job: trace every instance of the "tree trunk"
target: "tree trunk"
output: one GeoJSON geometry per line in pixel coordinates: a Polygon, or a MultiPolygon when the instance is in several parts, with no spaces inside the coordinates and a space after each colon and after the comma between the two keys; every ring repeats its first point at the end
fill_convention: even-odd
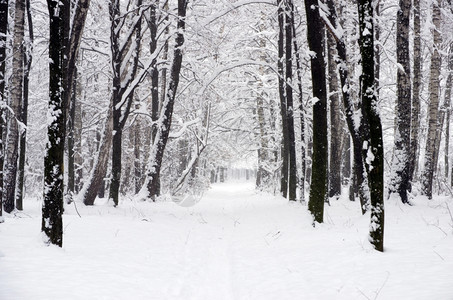
{"type": "MultiPolygon", "coordinates": [[[[75,189],[75,146],[74,132],[75,130],[75,117],[76,105],[78,101],[76,97],[75,89],[73,89],[72,94],[71,100],[69,103],[69,116],[67,124],[68,129],[67,136],[68,161],[68,187],[67,187],[69,195],[69,199],[71,200],[73,193],[74,195],[75,189]]],[[[75,75],[74,80],[77,80],[77,77],[75,75]]],[[[77,75],[77,68],[75,72],[77,75]]]]}
{"type": "Polygon", "coordinates": [[[301,176],[299,179],[300,201],[302,202],[305,201],[305,197],[306,159],[306,155],[305,151],[306,147],[305,142],[305,119],[303,101],[302,76],[301,71],[302,73],[301,58],[299,52],[299,48],[297,43],[296,32],[295,20],[294,15],[294,8],[291,4],[291,22],[293,37],[293,42],[296,60],[296,65],[297,83],[299,95],[298,99],[299,101],[299,110],[301,137],[300,135],[301,143],[301,170],[300,172],[301,176]]]}
{"type": "Polygon", "coordinates": [[[329,197],[335,197],[338,199],[341,194],[341,158],[342,154],[341,147],[344,132],[341,120],[341,111],[339,95],[339,88],[337,70],[337,64],[335,60],[336,52],[336,42],[334,38],[330,33],[327,37],[328,57],[328,65],[329,87],[330,111],[330,152],[329,175],[329,197]]]}
{"type": "Polygon", "coordinates": [[[26,0],[26,7],[27,17],[29,36],[30,41],[29,42],[23,58],[25,67],[24,71],[24,75],[23,98],[21,110],[20,119],[24,126],[20,133],[19,153],[18,174],[16,197],[16,207],[19,211],[23,209],[24,185],[25,177],[24,179],[26,146],[27,118],[28,109],[29,81],[30,68],[31,70],[33,43],[34,39],[32,18],[30,8],[30,0],[26,0]]]}
{"type": "Polygon", "coordinates": [[[148,194],[149,197],[154,200],[160,195],[160,186],[159,179],[163,156],[168,139],[172,120],[173,108],[178,85],[183,56],[181,47],[184,45],[185,16],[186,17],[187,0],[178,0],[178,20],[177,24],[178,32],[176,36],[175,49],[174,47],[173,62],[171,68],[169,86],[162,109],[155,140],[151,148],[150,161],[147,172],[147,179],[145,183],[148,194]]]}
{"type": "Polygon", "coordinates": [[[361,54],[362,66],[362,74],[360,80],[360,91],[362,103],[362,119],[361,130],[363,138],[363,156],[368,176],[368,181],[370,192],[371,215],[370,234],[370,241],[375,249],[382,252],[384,249],[384,205],[383,197],[384,181],[383,175],[384,167],[383,143],[382,138],[382,127],[377,107],[378,105],[375,88],[375,66],[374,62],[373,11],[372,0],[358,0],[359,29],[359,45],[361,54]]]}
{"type": "MultiPolygon", "coordinates": [[[[135,35],[135,40],[132,35],[127,37],[126,44],[134,45],[134,47],[120,49],[120,42],[119,37],[121,26],[119,19],[120,13],[120,4],[118,0],[112,0],[110,5],[111,35],[112,66],[113,74],[113,93],[112,97],[113,101],[112,112],[113,119],[112,160],[112,166],[111,179],[109,193],[109,199],[113,200],[114,206],[118,206],[119,196],[119,189],[121,181],[122,161],[122,138],[123,130],[130,112],[133,100],[133,91],[125,95],[127,89],[135,77],[138,65],[141,40],[141,15],[133,28],[135,35]],[[132,63],[125,59],[127,51],[132,51],[132,63]]],[[[141,1],[137,1],[137,7],[141,7],[141,1]]]]}
{"type": "Polygon", "coordinates": [[[285,78],[283,62],[284,48],[284,36],[285,32],[284,21],[284,2],[281,0],[277,0],[278,10],[277,8],[279,30],[278,37],[278,60],[277,64],[278,80],[280,104],[280,109],[282,121],[282,134],[281,155],[282,161],[281,178],[280,191],[283,197],[287,198],[288,194],[289,158],[289,144],[287,110],[287,105],[285,93],[285,78]]]}
{"type": "Polygon", "coordinates": [[[437,131],[440,130],[439,125],[439,104],[440,82],[441,56],[438,48],[441,46],[442,38],[440,33],[441,19],[441,2],[435,2],[433,4],[433,10],[432,21],[435,27],[433,31],[433,41],[434,41],[431,59],[429,90],[428,124],[428,128],[425,155],[425,165],[422,182],[422,193],[430,199],[432,198],[432,186],[435,166],[436,142],[435,144],[437,131]]]}
{"type": "Polygon", "coordinates": [[[0,1],[0,223],[3,222],[2,214],[3,210],[3,191],[4,183],[3,185],[4,178],[3,174],[4,156],[4,145],[3,136],[5,124],[5,114],[4,105],[6,102],[5,88],[6,55],[7,35],[8,25],[8,0],[0,1]]]}
{"type": "Polygon", "coordinates": [[[136,194],[140,191],[141,185],[142,172],[141,159],[141,153],[140,149],[141,145],[141,123],[139,119],[136,119],[135,123],[134,132],[134,180],[135,194],[136,194]]]}
{"type": "Polygon", "coordinates": [[[401,67],[397,68],[397,92],[396,131],[392,169],[391,182],[389,188],[389,193],[398,193],[401,201],[408,204],[408,197],[407,193],[409,189],[410,179],[409,170],[410,172],[410,156],[411,106],[411,74],[409,50],[409,23],[411,4],[411,0],[399,0],[400,7],[397,13],[397,62],[401,67]]]}
{"type": "Polygon", "coordinates": [[[93,205],[97,196],[99,191],[104,184],[104,179],[106,175],[107,171],[108,161],[110,151],[112,143],[113,119],[112,114],[112,109],[113,108],[109,107],[107,116],[105,122],[103,133],[101,137],[99,144],[99,149],[95,159],[93,163],[93,167],[90,173],[89,179],[85,182],[81,192],[82,196],[82,200],[85,205],[93,205]]]}
{"type": "Polygon", "coordinates": [[[321,19],[317,0],[305,0],[305,7],[307,22],[307,37],[310,51],[315,54],[311,56],[311,71],[313,91],[313,96],[316,100],[313,106],[313,116],[317,116],[313,120],[313,145],[312,176],[308,208],[314,218],[315,222],[323,223],[324,204],[327,190],[327,169],[328,155],[327,132],[327,108],[326,75],[324,56],[325,30],[321,19]]]}
{"type": "Polygon", "coordinates": [[[49,81],[49,97],[48,115],[52,116],[48,125],[48,141],[46,147],[46,154],[44,160],[44,192],[42,212],[42,230],[48,238],[47,243],[51,243],[61,247],[63,239],[63,223],[62,219],[63,207],[63,175],[64,153],[65,129],[65,118],[66,104],[62,95],[61,90],[63,74],[62,66],[63,58],[63,51],[62,38],[64,23],[62,19],[62,15],[64,11],[64,6],[69,4],[67,2],[48,0],[48,5],[50,21],[49,58],[49,66],[50,70],[49,81]]]}
{"type": "MultiPolygon", "coordinates": [[[[353,195],[350,195],[350,199],[354,200],[356,195],[358,195],[360,200],[362,213],[363,215],[368,209],[369,199],[365,191],[364,169],[362,155],[362,138],[359,131],[360,124],[356,121],[356,117],[354,111],[354,105],[351,98],[349,80],[349,71],[347,61],[346,47],[342,36],[337,36],[338,31],[328,27],[329,31],[337,40],[337,48],[339,71],[343,101],[347,125],[352,138],[353,146],[354,175],[353,178],[353,188],[349,190],[353,191],[353,195]]],[[[333,1],[329,0],[327,3],[329,10],[329,19],[331,26],[337,26],[337,17],[335,7],[333,1]]]]}
{"type": "Polygon", "coordinates": [[[418,152],[419,144],[420,106],[420,94],[422,82],[422,76],[421,72],[422,66],[421,59],[422,61],[421,44],[421,32],[420,9],[420,0],[414,0],[414,27],[413,58],[414,62],[413,87],[412,105],[411,118],[411,132],[410,153],[409,182],[411,184],[413,180],[415,171],[417,168],[418,164],[419,150],[418,152]]]}
{"type": "Polygon", "coordinates": [[[6,158],[4,168],[5,191],[4,206],[5,211],[9,213],[15,208],[17,168],[18,154],[19,130],[23,130],[19,126],[21,111],[21,105],[23,97],[24,65],[24,34],[25,12],[25,0],[17,0],[15,4],[15,20],[14,31],[13,54],[13,69],[10,87],[11,92],[9,126],[7,139],[6,158]]]}
{"type": "Polygon", "coordinates": [[[292,15],[293,7],[292,0],[286,0],[285,27],[285,62],[286,68],[285,73],[286,77],[285,78],[286,104],[288,139],[288,153],[289,157],[288,166],[289,170],[288,179],[288,199],[291,201],[297,201],[297,172],[296,149],[294,126],[294,115],[293,92],[292,86],[293,82],[292,71],[292,48],[293,44],[292,37],[293,39],[292,26],[292,15]]]}

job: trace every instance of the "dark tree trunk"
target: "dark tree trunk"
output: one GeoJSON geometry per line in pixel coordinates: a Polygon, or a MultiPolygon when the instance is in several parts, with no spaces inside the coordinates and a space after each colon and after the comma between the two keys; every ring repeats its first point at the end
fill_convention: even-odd
{"type": "MultiPolygon", "coordinates": [[[[347,125],[352,138],[353,146],[353,157],[354,165],[353,188],[351,189],[354,195],[350,195],[350,199],[354,200],[356,194],[358,195],[360,200],[362,213],[363,214],[368,210],[369,200],[365,192],[364,179],[364,168],[362,156],[362,138],[358,130],[360,125],[355,121],[354,112],[354,105],[351,99],[349,81],[349,71],[347,65],[347,56],[345,44],[341,36],[335,36],[331,28],[328,28],[331,34],[333,34],[337,41],[337,48],[339,71],[343,101],[345,112],[347,125]]],[[[335,7],[333,1],[329,0],[327,4],[329,8],[329,20],[332,26],[336,26],[337,23],[335,7]]]]}
{"type": "MultiPolygon", "coordinates": [[[[67,138],[68,160],[68,185],[67,189],[71,199],[75,191],[75,146],[75,141],[74,137],[75,127],[75,120],[76,102],[77,102],[75,90],[73,88],[71,100],[69,103],[69,116],[67,124],[68,128],[67,129],[67,138]]],[[[75,76],[73,80],[78,80],[75,76]]],[[[74,71],[77,73],[77,70],[74,71]]]]}
{"type": "MultiPolygon", "coordinates": [[[[112,111],[113,121],[112,158],[112,170],[109,194],[109,199],[113,200],[115,206],[118,205],[122,166],[122,138],[123,130],[130,112],[133,100],[133,90],[129,95],[125,95],[126,89],[130,84],[132,80],[136,76],[141,40],[141,15],[139,21],[134,25],[134,30],[136,34],[134,40],[129,39],[126,41],[134,44],[134,48],[128,51],[134,51],[133,60],[128,70],[126,65],[130,63],[124,59],[126,50],[121,49],[119,44],[120,24],[119,18],[120,14],[120,4],[118,0],[113,0],[110,5],[111,35],[112,67],[114,76],[113,79],[113,93],[112,97],[113,101],[112,111]],[[126,80],[122,80],[123,74],[120,73],[123,68],[127,71],[126,80]]],[[[137,7],[141,7],[141,1],[138,0],[137,7]]]]}
{"type": "Polygon", "coordinates": [[[318,1],[314,0],[305,0],[305,7],[307,22],[307,37],[310,50],[315,54],[311,56],[311,70],[313,90],[313,97],[317,100],[313,105],[313,144],[312,175],[308,207],[316,222],[323,223],[324,203],[326,198],[327,186],[327,167],[328,155],[327,132],[327,110],[326,71],[324,58],[325,30],[320,15],[319,10],[318,1]]]}
{"type": "Polygon", "coordinates": [[[19,150],[18,177],[17,181],[16,202],[16,207],[19,211],[23,209],[24,185],[25,180],[24,176],[25,166],[26,142],[26,135],[28,119],[27,116],[28,112],[29,78],[32,60],[32,47],[34,39],[32,18],[30,8],[30,0],[26,0],[26,8],[28,27],[29,37],[30,41],[24,54],[24,67],[23,92],[23,100],[21,108],[20,120],[25,127],[20,133],[19,150]]]}
{"type": "Polygon", "coordinates": [[[137,119],[136,122],[134,130],[134,176],[135,194],[136,194],[140,191],[141,185],[142,174],[141,157],[140,144],[141,146],[141,125],[140,120],[137,119]]]}
{"type": "Polygon", "coordinates": [[[104,179],[106,175],[107,171],[109,155],[112,143],[113,120],[112,115],[112,109],[113,108],[109,107],[103,131],[103,133],[99,142],[99,147],[98,152],[94,161],[92,170],[91,170],[89,178],[82,189],[81,193],[83,196],[83,203],[86,205],[93,205],[98,194],[100,190],[104,188],[104,179]]]}
{"type": "Polygon", "coordinates": [[[183,54],[181,49],[184,43],[184,39],[185,21],[187,4],[187,0],[178,0],[178,20],[177,24],[178,32],[176,36],[175,49],[174,47],[173,61],[170,72],[170,77],[169,86],[163,106],[161,115],[163,116],[157,130],[156,137],[151,150],[150,163],[148,167],[147,182],[146,184],[149,197],[154,200],[160,195],[160,184],[159,179],[162,161],[170,130],[172,120],[173,108],[177,90],[182,62],[183,54]]]}
{"type": "Polygon", "coordinates": [[[62,37],[64,30],[64,22],[61,17],[64,11],[64,6],[69,4],[61,1],[57,2],[48,0],[48,5],[50,21],[49,57],[50,61],[49,66],[50,70],[49,81],[49,98],[48,114],[53,116],[51,123],[48,124],[48,138],[47,149],[44,161],[44,192],[42,212],[42,230],[48,238],[48,242],[57,245],[61,247],[63,239],[63,223],[62,219],[63,207],[63,175],[64,153],[65,129],[65,118],[66,104],[62,95],[61,90],[63,74],[62,66],[63,60],[63,52],[62,37]]]}
{"type": "Polygon", "coordinates": [[[286,68],[285,72],[286,106],[286,112],[288,136],[288,143],[287,141],[289,158],[288,165],[289,170],[288,179],[288,199],[291,201],[297,201],[297,172],[296,149],[294,126],[294,115],[293,92],[292,86],[293,82],[292,71],[292,49],[293,43],[292,22],[293,24],[292,16],[293,7],[292,0],[286,0],[285,29],[285,62],[286,68]]]}
{"type": "Polygon", "coordinates": [[[370,192],[371,215],[370,234],[370,241],[375,249],[382,252],[384,249],[384,200],[383,196],[384,182],[383,178],[384,164],[382,133],[382,128],[380,119],[377,108],[378,104],[374,87],[375,83],[374,44],[373,29],[374,25],[372,0],[358,0],[359,30],[359,45],[361,54],[362,66],[362,74],[360,78],[360,91],[362,103],[362,119],[361,130],[364,144],[362,149],[368,176],[368,181],[370,192]]]}
{"type": "Polygon", "coordinates": [[[281,177],[280,191],[283,197],[287,198],[288,194],[289,160],[289,141],[288,130],[287,109],[287,105],[285,93],[285,78],[283,61],[285,40],[284,39],[285,30],[284,19],[284,2],[281,0],[277,0],[278,7],[277,11],[278,17],[279,32],[278,35],[278,60],[277,65],[280,105],[280,109],[282,121],[282,133],[281,156],[282,160],[281,177]]]}
{"type": "Polygon", "coordinates": [[[3,203],[3,183],[4,175],[3,177],[4,154],[4,143],[3,139],[5,124],[4,103],[6,102],[5,87],[6,55],[7,36],[8,22],[8,0],[0,1],[0,222],[4,221],[2,220],[3,203]]]}
{"type": "Polygon", "coordinates": [[[396,131],[392,169],[392,176],[389,188],[389,193],[397,193],[403,203],[408,203],[408,197],[407,193],[409,189],[410,179],[410,156],[411,106],[411,74],[409,50],[409,33],[411,0],[399,0],[400,7],[397,13],[397,63],[401,65],[401,68],[397,68],[397,96],[396,131]]]}
{"type": "MultiPolygon", "coordinates": [[[[159,98],[159,92],[158,88],[159,84],[159,72],[156,64],[155,63],[151,70],[151,119],[153,123],[152,125],[151,138],[151,142],[154,143],[156,137],[157,131],[157,122],[159,118],[160,103],[159,98]]],[[[150,10],[150,20],[149,24],[151,35],[150,48],[150,52],[153,53],[157,50],[157,28],[156,5],[152,3],[150,10]]],[[[160,196],[160,171],[154,179],[156,192],[160,196]]],[[[165,97],[165,91],[166,87],[164,82],[162,88],[163,97],[165,97]]],[[[165,74],[163,70],[162,78],[166,77],[166,69],[165,74]]],[[[167,50],[168,52],[168,44],[166,44],[167,50]]],[[[163,81],[165,82],[165,78],[163,81]]]]}
{"type": "Polygon", "coordinates": [[[337,64],[335,60],[336,54],[336,42],[334,38],[330,33],[327,37],[328,55],[328,64],[330,111],[330,152],[329,175],[329,197],[333,197],[338,198],[341,194],[341,146],[344,130],[341,121],[341,109],[339,95],[339,90],[337,70],[337,64]]]}

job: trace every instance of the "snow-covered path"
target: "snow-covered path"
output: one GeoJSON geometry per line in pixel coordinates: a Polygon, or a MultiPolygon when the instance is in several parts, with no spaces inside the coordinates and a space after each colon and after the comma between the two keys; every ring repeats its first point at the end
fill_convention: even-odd
{"type": "Polygon", "coordinates": [[[64,249],[43,246],[40,237],[40,202],[32,199],[27,200],[24,213],[6,218],[6,222],[0,225],[0,299],[244,299],[453,299],[453,229],[446,205],[453,207],[451,199],[439,199],[431,202],[419,200],[413,208],[394,203],[387,203],[386,226],[386,253],[373,251],[367,241],[368,216],[361,216],[358,205],[343,198],[326,208],[325,223],[313,228],[306,207],[299,204],[289,204],[284,199],[256,192],[252,183],[231,182],[213,186],[198,204],[191,207],[182,207],[172,202],[146,203],[124,199],[118,208],[100,204],[93,207],[78,206],[81,218],[76,213],[73,206],[66,207],[65,219],[64,249]]]}

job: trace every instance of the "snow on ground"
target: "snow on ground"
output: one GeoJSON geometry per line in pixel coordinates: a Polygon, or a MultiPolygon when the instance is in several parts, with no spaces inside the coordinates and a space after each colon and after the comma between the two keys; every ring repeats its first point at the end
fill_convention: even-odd
{"type": "Polygon", "coordinates": [[[326,206],[325,223],[313,228],[306,207],[271,195],[255,192],[252,183],[232,182],[213,186],[198,204],[191,207],[183,207],[171,202],[146,203],[124,198],[117,209],[105,203],[89,207],[78,204],[80,218],[72,205],[66,208],[64,219],[64,245],[63,249],[43,246],[40,231],[40,202],[34,199],[27,199],[24,212],[6,217],[5,223],[0,224],[0,299],[264,299],[453,299],[453,222],[446,205],[453,211],[452,198],[440,198],[430,201],[419,197],[411,208],[392,201],[386,203],[385,254],[373,251],[367,240],[369,216],[361,216],[358,204],[341,199],[326,206]]]}

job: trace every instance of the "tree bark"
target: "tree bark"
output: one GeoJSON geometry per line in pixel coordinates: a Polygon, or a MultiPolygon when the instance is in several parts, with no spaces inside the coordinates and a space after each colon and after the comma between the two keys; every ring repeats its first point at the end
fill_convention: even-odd
{"type": "Polygon", "coordinates": [[[292,0],[286,0],[285,27],[285,66],[286,68],[285,72],[286,110],[288,137],[288,143],[287,141],[289,159],[288,164],[289,173],[288,176],[288,197],[289,201],[297,201],[297,172],[296,149],[294,126],[294,115],[293,92],[292,86],[293,82],[292,69],[292,52],[293,40],[292,25],[293,7],[292,0]]]}
{"type": "Polygon", "coordinates": [[[341,112],[339,94],[340,93],[339,88],[337,70],[337,64],[335,60],[336,54],[336,42],[334,38],[330,33],[327,37],[327,42],[329,87],[330,111],[330,152],[329,175],[329,197],[334,197],[338,199],[341,194],[341,158],[342,154],[341,147],[344,132],[341,120],[341,112]]]}
{"type": "Polygon", "coordinates": [[[178,0],[178,19],[177,26],[178,32],[176,36],[175,46],[173,56],[173,61],[170,72],[170,76],[169,87],[162,107],[161,116],[159,120],[156,138],[151,148],[150,160],[147,172],[147,178],[145,183],[148,195],[151,199],[155,200],[160,194],[160,186],[159,179],[162,161],[170,130],[172,119],[174,103],[176,95],[182,63],[183,54],[181,49],[184,43],[185,17],[186,17],[187,1],[185,0],[178,0]]]}
{"type": "Polygon", "coordinates": [[[24,46],[25,3],[25,0],[17,0],[15,4],[15,20],[14,31],[13,54],[13,69],[10,87],[11,93],[9,125],[7,140],[6,156],[4,168],[4,181],[5,186],[4,205],[5,211],[9,213],[15,208],[16,190],[17,167],[18,157],[19,131],[19,126],[21,111],[21,104],[23,100],[24,68],[24,55],[25,51],[24,46]]]}
{"type": "Polygon", "coordinates": [[[428,123],[428,128],[425,155],[425,163],[422,182],[422,193],[430,199],[432,198],[432,185],[435,168],[434,164],[436,160],[435,156],[436,152],[436,135],[438,130],[442,130],[439,127],[439,104],[440,82],[441,56],[438,48],[441,46],[442,38],[440,33],[441,19],[441,2],[433,1],[433,10],[432,21],[435,27],[433,31],[433,50],[431,58],[429,89],[429,94],[428,123]]]}
{"type": "Polygon", "coordinates": [[[368,176],[368,181],[370,192],[371,215],[370,234],[369,238],[371,243],[377,251],[383,252],[384,248],[384,203],[383,198],[384,180],[383,176],[384,166],[383,144],[382,137],[382,127],[377,107],[378,105],[375,88],[374,39],[373,34],[374,30],[373,11],[372,0],[358,0],[359,30],[359,45],[361,54],[362,66],[362,74],[360,78],[360,92],[362,103],[362,119],[361,130],[363,138],[363,155],[368,176]]]}
{"type": "Polygon", "coordinates": [[[325,29],[321,20],[318,3],[318,1],[312,0],[305,0],[305,7],[307,22],[307,37],[310,50],[314,55],[311,55],[311,71],[313,91],[313,116],[317,116],[313,120],[313,146],[312,175],[308,208],[314,218],[314,222],[323,223],[324,203],[326,198],[327,186],[327,165],[328,159],[327,124],[327,110],[326,71],[324,57],[325,29]]]}
{"type": "Polygon", "coordinates": [[[48,115],[51,116],[48,125],[48,141],[46,147],[46,154],[44,160],[44,192],[42,212],[42,230],[48,238],[47,242],[62,247],[63,237],[63,222],[62,218],[63,208],[63,175],[64,153],[65,129],[65,119],[66,105],[61,91],[61,87],[63,83],[63,52],[62,37],[64,30],[64,22],[62,18],[64,7],[69,2],[47,0],[50,20],[49,59],[49,66],[50,70],[49,81],[49,98],[48,115]]]}
{"type": "Polygon", "coordinates": [[[420,0],[414,0],[414,23],[413,62],[414,66],[413,77],[413,85],[411,120],[411,132],[410,153],[409,182],[411,184],[414,178],[416,168],[417,169],[419,157],[419,136],[420,114],[420,94],[422,82],[422,76],[421,72],[422,68],[421,37],[420,4],[420,0]]]}
{"type": "Polygon", "coordinates": [[[20,133],[19,150],[18,175],[17,183],[16,200],[16,208],[19,210],[23,210],[24,185],[25,179],[25,165],[26,143],[26,136],[28,119],[27,116],[28,113],[29,77],[32,62],[33,40],[34,42],[33,26],[31,13],[30,8],[30,0],[26,0],[26,9],[28,26],[29,38],[29,43],[27,43],[26,48],[23,59],[24,66],[23,91],[23,96],[21,108],[20,120],[24,126],[20,133]]]}
{"type": "Polygon", "coordinates": [[[3,135],[5,127],[5,114],[4,107],[7,98],[5,94],[6,56],[7,35],[8,23],[8,0],[0,1],[0,224],[3,220],[2,216],[3,208],[3,197],[4,193],[3,189],[4,185],[3,183],[4,179],[3,173],[4,169],[3,167],[4,163],[4,146],[3,135]]]}
{"type": "Polygon", "coordinates": [[[110,151],[112,143],[113,120],[112,113],[112,109],[113,108],[109,107],[104,126],[103,133],[100,140],[99,145],[99,149],[93,164],[90,174],[89,179],[85,182],[81,192],[82,196],[82,200],[85,205],[93,205],[97,196],[99,191],[104,184],[104,179],[107,173],[108,161],[110,151]]]}
{"type": "MultiPolygon", "coordinates": [[[[123,130],[130,112],[133,99],[133,91],[128,95],[124,96],[127,88],[135,77],[137,71],[140,48],[141,40],[141,15],[137,15],[140,19],[134,24],[135,38],[131,43],[135,46],[128,50],[133,52],[131,62],[125,60],[127,50],[120,50],[119,42],[120,26],[119,18],[120,14],[120,4],[118,0],[113,0],[110,5],[111,33],[112,66],[113,74],[113,98],[112,114],[113,118],[112,161],[112,166],[111,179],[109,193],[109,199],[113,199],[114,206],[118,206],[119,196],[119,189],[121,181],[122,161],[122,138],[123,130]],[[128,75],[122,74],[121,69],[124,69],[123,73],[128,75]]],[[[132,34],[126,42],[127,44],[132,38],[132,34]]],[[[138,9],[141,5],[141,0],[137,4],[138,9]]]]}
{"type": "Polygon", "coordinates": [[[289,144],[287,110],[287,105],[285,91],[285,78],[283,61],[285,40],[284,39],[285,32],[284,21],[284,2],[281,0],[277,0],[278,10],[277,8],[279,32],[278,35],[278,60],[277,64],[278,80],[279,92],[280,106],[280,110],[282,121],[282,132],[281,155],[282,162],[281,173],[280,192],[284,198],[288,198],[289,170],[289,144]]]}
{"type": "Polygon", "coordinates": [[[408,203],[408,197],[407,193],[409,189],[410,179],[410,153],[411,109],[411,74],[409,50],[409,35],[411,0],[399,0],[399,9],[397,13],[397,62],[401,67],[397,68],[397,96],[396,131],[392,167],[391,182],[389,188],[389,193],[398,193],[400,200],[404,203],[408,203]]]}

